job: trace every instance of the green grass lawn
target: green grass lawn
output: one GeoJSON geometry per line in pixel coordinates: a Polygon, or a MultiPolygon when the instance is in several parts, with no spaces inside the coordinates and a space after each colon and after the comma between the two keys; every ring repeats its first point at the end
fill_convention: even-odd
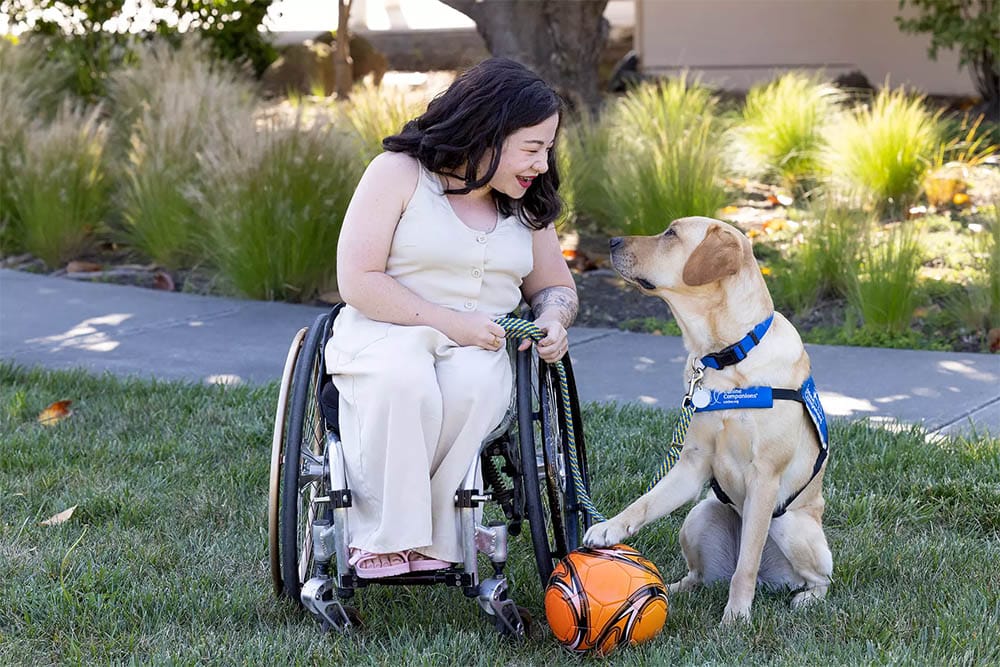
{"type": "MultiPolygon", "coordinates": [[[[368,626],[352,636],[325,635],[290,602],[272,597],[266,550],[266,500],[272,416],[277,386],[224,388],[97,378],[80,373],[28,371],[0,365],[0,665],[93,664],[285,664],[494,665],[577,664],[536,620],[534,637],[519,644],[501,639],[459,590],[439,588],[371,588],[355,597],[368,626]],[[50,427],[37,424],[36,416],[49,402],[71,398],[74,415],[50,427]],[[71,506],[78,506],[70,521],[51,527],[39,522],[71,506]]],[[[920,430],[892,433],[860,423],[833,423],[832,456],[826,482],[826,528],[835,561],[834,582],[826,603],[797,613],[788,610],[788,593],[759,592],[750,624],[723,631],[718,626],[728,593],[723,585],[673,597],[665,631],[651,643],[621,651],[606,661],[612,664],[885,664],[980,665],[1000,662],[1000,440],[981,437],[928,442],[920,430]]],[[[642,407],[588,406],[584,413],[595,503],[609,515],[640,494],[658,463],[673,424],[674,414],[642,407]]],[[[686,571],[676,538],[683,512],[641,532],[632,542],[673,581],[686,571]]],[[[541,594],[525,533],[510,545],[515,599],[542,619],[541,594]]]]}

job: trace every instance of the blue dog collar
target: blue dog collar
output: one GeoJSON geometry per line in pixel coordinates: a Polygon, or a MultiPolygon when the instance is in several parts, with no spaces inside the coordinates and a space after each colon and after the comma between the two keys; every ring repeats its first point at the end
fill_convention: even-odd
{"type": "Polygon", "coordinates": [[[774,312],[758,324],[740,341],[718,352],[703,356],[700,361],[706,367],[719,370],[727,366],[736,364],[746,358],[747,354],[758,344],[768,330],[773,320],[774,312]]]}

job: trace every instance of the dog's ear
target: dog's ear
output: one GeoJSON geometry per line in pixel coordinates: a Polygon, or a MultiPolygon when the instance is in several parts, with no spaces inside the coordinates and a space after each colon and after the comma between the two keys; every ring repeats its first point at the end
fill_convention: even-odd
{"type": "Polygon", "coordinates": [[[682,275],[683,282],[690,287],[704,285],[737,273],[743,263],[743,248],[736,235],[728,232],[716,223],[709,228],[703,241],[696,247],[685,264],[682,275]]]}

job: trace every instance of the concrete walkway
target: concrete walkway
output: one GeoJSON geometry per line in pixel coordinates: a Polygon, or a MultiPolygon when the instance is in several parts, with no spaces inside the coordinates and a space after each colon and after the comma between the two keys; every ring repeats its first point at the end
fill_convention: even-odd
{"type": "MultiPolygon", "coordinates": [[[[288,346],[295,332],[327,309],[297,305],[197,296],[106,284],[94,284],[0,269],[0,358],[26,366],[40,365],[49,368],[85,368],[91,371],[203,382],[269,382],[279,378],[288,346]]],[[[815,379],[829,416],[921,423],[933,433],[986,432],[1000,437],[1000,355],[949,353],[808,345],[815,379]]],[[[681,378],[685,354],[680,338],[630,333],[609,329],[574,328],[570,331],[572,356],[578,390],[582,401],[638,402],[665,408],[676,408],[683,393],[681,378]]]]}

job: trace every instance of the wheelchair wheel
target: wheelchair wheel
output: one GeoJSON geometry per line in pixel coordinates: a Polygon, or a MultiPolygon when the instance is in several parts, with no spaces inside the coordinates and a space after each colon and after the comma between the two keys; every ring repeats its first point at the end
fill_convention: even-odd
{"type": "Polygon", "coordinates": [[[283,591],[279,543],[279,525],[281,470],[289,402],[294,368],[307,330],[303,328],[297,332],[288,350],[280,383],[273,433],[270,466],[268,504],[268,542],[271,577],[275,595],[280,595],[283,591]]]}
{"type": "Polygon", "coordinates": [[[582,423],[569,354],[564,357],[563,364],[567,374],[567,386],[561,386],[555,367],[539,361],[533,350],[518,353],[516,365],[516,381],[518,441],[525,507],[539,576],[543,587],[547,584],[555,562],[579,546],[583,534],[590,523],[590,518],[579,504],[568,449],[567,417],[563,407],[564,398],[569,402],[580,474],[585,490],[589,493],[582,423]]]}
{"type": "Polygon", "coordinates": [[[312,576],[314,569],[312,531],[313,522],[328,512],[329,476],[326,469],[325,432],[318,396],[323,365],[323,345],[325,341],[328,315],[319,315],[306,334],[294,368],[287,419],[288,423],[283,462],[279,534],[281,569],[284,593],[298,603],[302,584],[312,576]]]}

